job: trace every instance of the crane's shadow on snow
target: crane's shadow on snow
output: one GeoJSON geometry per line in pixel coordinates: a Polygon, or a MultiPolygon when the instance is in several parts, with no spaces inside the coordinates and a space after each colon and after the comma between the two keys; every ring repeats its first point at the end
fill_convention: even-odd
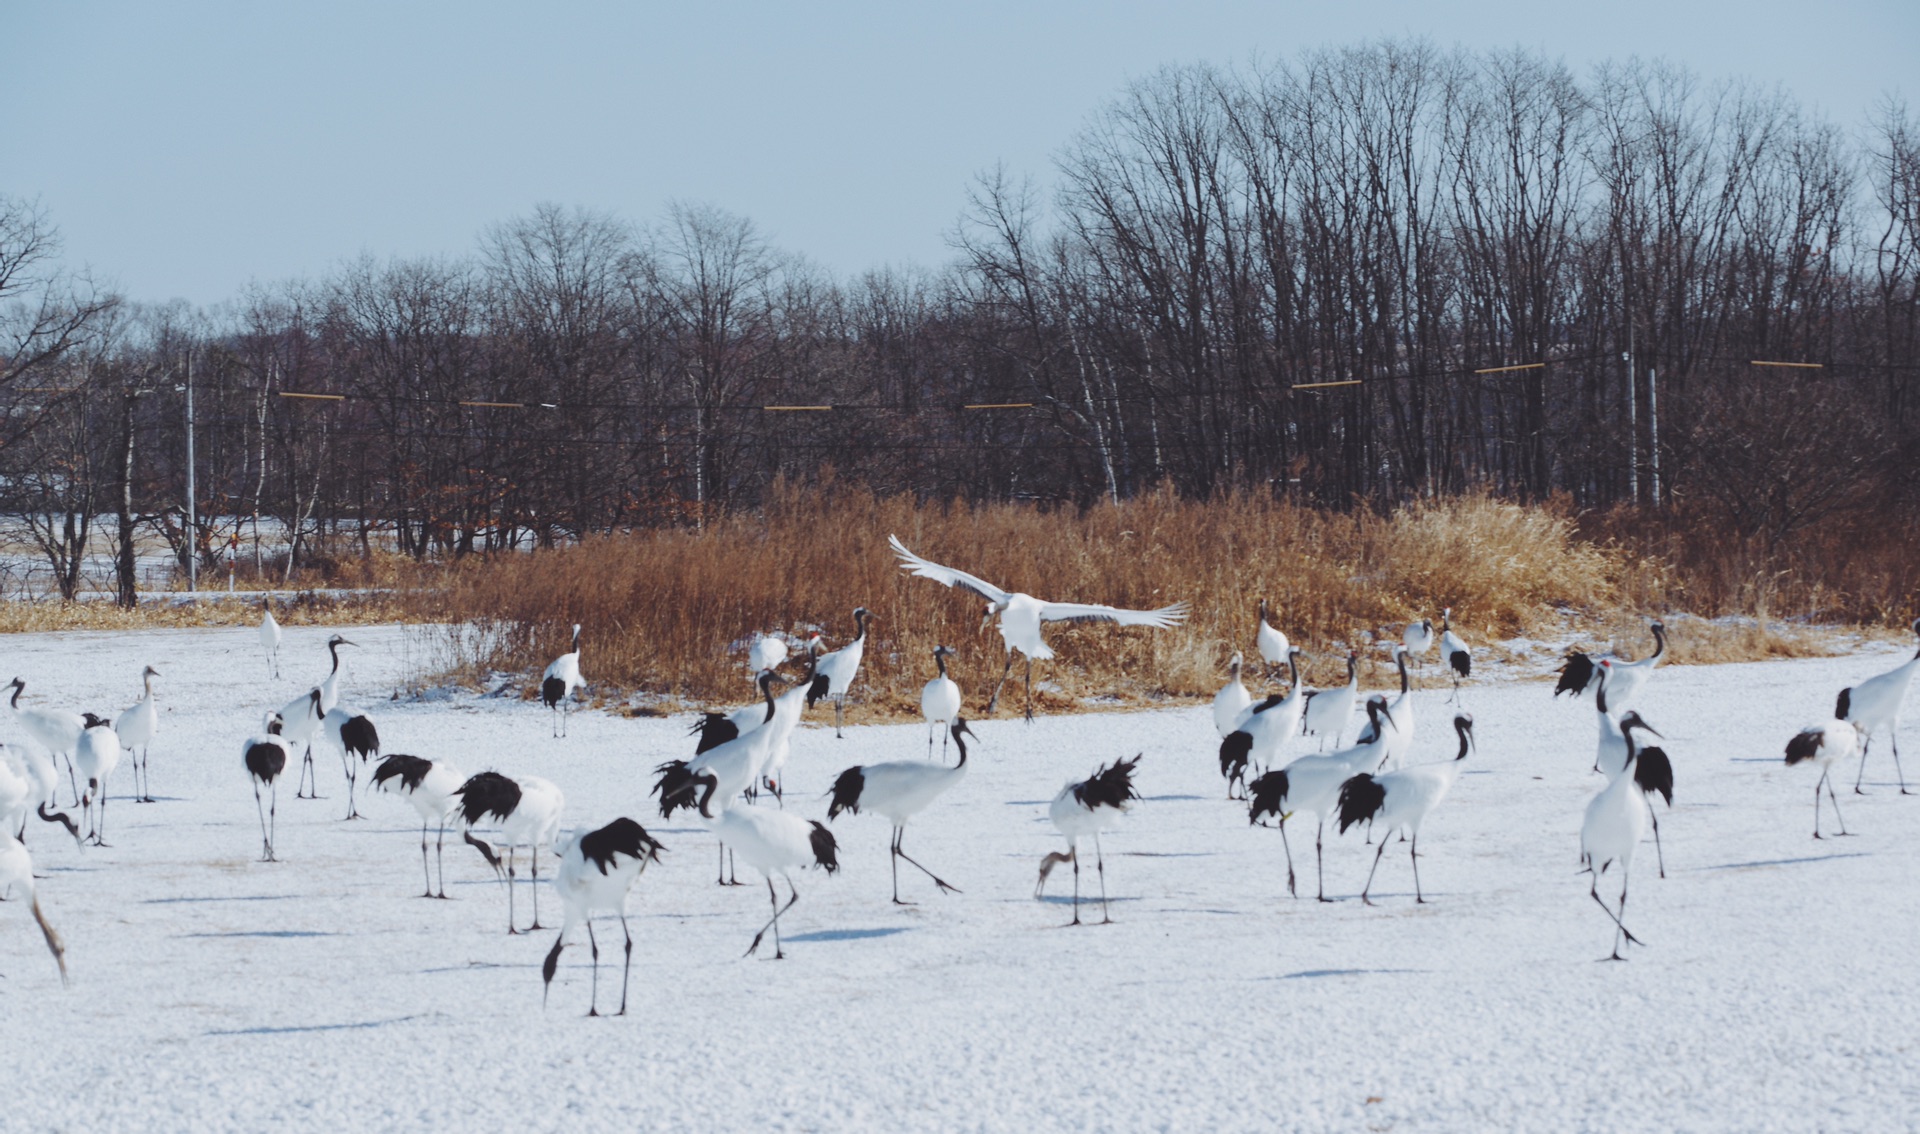
{"type": "Polygon", "coordinates": [[[207,1031],[202,1034],[208,1037],[298,1034],[330,1031],[376,1029],[421,1018],[415,1014],[391,1019],[349,1023],[294,1026],[262,1027],[207,1031]]]}
{"type": "Polygon", "coordinates": [[[276,901],[293,900],[299,895],[277,894],[271,895],[220,896],[200,896],[153,898],[141,900],[143,904],[170,904],[191,903],[276,901]]]}
{"type": "Polygon", "coordinates": [[[1697,868],[1701,870],[1723,870],[1756,868],[1803,864],[1859,857],[1870,857],[1870,852],[1842,852],[1833,854],[1797,857],[1771,860],[1761,860],[1713,865],[1697,868]]]}
{"type": "Polygon", "coordinates": [[[1425,973],[1429,970],[1391,968],[1381,969],[1328,969],[1306,970],[1285,974],[1275,977],[1255,978],[1265,980],[1315,979],[1333,977],[1379,975],[1400,975],[1425,973]]]}
{"type": "Polygon", "coordinates": [[[270,930],[266,931],[237,931],[192,933],[176,935],[177,939],[253,939],[257,938],[280,939],[316,938],[345,936],[343,934],[329,931],[270,930]]]}
{"type": "Polygon", "coordinates": [[[830,942],[881,938],[909,932],[908,927],[891,927],[887,928],[831,930],[817,931],[799,934],[784,935],[783,940],[787,942],[830,942]]]}

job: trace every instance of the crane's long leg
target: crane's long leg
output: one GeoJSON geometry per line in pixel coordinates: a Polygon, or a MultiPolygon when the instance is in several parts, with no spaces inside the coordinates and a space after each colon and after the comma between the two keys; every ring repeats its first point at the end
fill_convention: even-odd
{"type": "Polygon", "coordinates": [[[1013,649],[1009,647],[1007,653],[1006,663],[1001,677],[995,687],[985,711],[986,716],[991,717],[994,713],[998,697],[1004,685],[1010,674],[1014,659],[1013,649]]]}
{"type": "Polygon", "coordinates": [[[782,913],[791,908],[797,901],[797,890],[789,878],[790,900],[784,908],[779,905],[775,888],[770,875],[766,875],[773,915],[755,936],[745,955],[754,955],[767,930],[773,929],[776,939],[776,959],[783,959],[784,955],[780,940],[778,920],[782,913]]]}
{"type": "Polygon", "coordinates": [[[432,876],[429,864],[427,849],[427,821],[423,819],[420,844],[422,853],[423,871],[425,878],[425,891],[422,896],[428,898],[433,898],[432,876]]]}
{"type": "Polygon", "coordinates": [[[1664,856],[1660,838],[1658,821],[1651,798],[1647,798],[1647,803],[1653,834],[1655,838],[1659,877],[1664,879],[1664,856]]]}
{"type": "MultiPolygon", "coordinates": [[[[896,855],[924,873],[933,880],[939,889],[946,892],[961,893],[958,889],[945,882],[905,853],[902,847],[904,827],[896,827],[893,848],[896,855]]],[[[897,866],[895,867],[896,879],[895,887],[897,900],[897,866]]]]}
{"type": "Polygon", "coordinates": [[[509,935],[516,935],[520,932],[515,925],[516,920],[514,906],[514,882],[515,878],[514,857],[514,847],[510,845],[507,848],[507,886],[509,893],[509,935]]]}
{"type": "Polygon", "coordinates": [[[1418,876],[1417,857],[1417,833],[1410,838],[1410,859],[1413,865],[1413,873],[1416,886],[1416,904],[1425,904],[1418,876]]]}
{"type": "Polygon", "coordinates": [[[1033,719],[1032,676],[1032,658],[1028,657],[1026,662],[1024,679],[1026,704],[1025,709],[1025,719],[1030,724],[1033,719]]]}
{"type": "Polygon", "coordinates": [[[439,892],[436,896],[441,899],[447,899],[444,889],[444,838],[446,827],[444,822],[440,825],[436,845],[436,860],[440,881],[440,887],[439,892]]]}
{"type": "MultiPolygon", "coordinates": [[[[1597,893],[1597,883],[1601,871],[1592,871],[1593,880],[1590,889],[1590,895],[1614,923],[1626,941],[1636,944],[1645,944],[1628,931],[1619,917],[1605,902],[1597,893]]],[[[1622,910],[1624,906],[1625,888],[1623,883],[1623,893],[1622,910]]],[[[1609,959],[1625,959],[1617,956],[1609,959]]]]}
{"type": "Polygon", "coordinates": [[[100,794],[95,839],[95,846],[105,847],[109,844],[104,844],[104,814],[107,804],[107,786],[104,778],[100,783],[99,790],[100,794]]]}
{"type": "Polygon", "coordinates": [[[349,785],[349,807],[346,819],[350,820],[359,818],[355,800],[355,791],[357,780],[356,770],[353,763],[354,757],[350,752],[344,760],[346,778],[349,785]]]}
{"type": "Polygon", "coordinates": [[[1817,781],[1814,789],[1815,805],[1815,820],[1813,836],[1817,840],[1821,838],[1819,826],[1821,788],[1827,778],[1824,770],[1821,779],[1817,781]]]}
{"type": "Polygon", "coordinates": [[[597,1007],[597,979],[598,957],[597,940],[593,931],[591,915],[586,917],[586,927],[588,932],[590,944],[590,953],[592,961],[591,972],[590,1010],[587,1016],[592,1017],[598,1016],[597,1007]]]}
{"type": "MultiPolygon", "coordinates": [[[[1323,817],[1317,817],[1316,846],[1317,898],[1322,902],[1332,901],[1324,896],[1323,844],[1324,828],[1325,822],[1323,817]]],[[[1382,848],[1387,840],[1383,839],[1382,848]]]]}
{"type": "Polygon", "coordinates": [[[538,921],[538,847],[537,842],[531,849],[532,860],[531,877],[533,912],[533,920],[529,927],[529,931],[544,928],[538,921]]]}
{"type": "Polygon", "coordinates": [[[274,838],[277,834],[277,778],[269,787],[269,805],[268,814],[269,826],[267,843],[268,861],[278,861],[273,849],[274,838]]]}
{"type": "Polygon", "coordinates": [[[1904,781],[1904,774],[1900,764],[1897,740],[1897,731],[1889,734],[1893,757],[1896,767],[1896,772],[1900,787],[1900,793],[1904,795],[1912,794],[1908,789],[1904,781]]]}
{"type": "Polygon", "coordinates": [[[893,891],[892,900],[895,904],[913,904],[904,902],[898,897],[898,858],[900,857],[899,844],[901,829],[896,826],[893,830],[890,845],[890,865],[893,891]]]}
{"type": "Polygon", "coordinates": [[[1070,857],[1074,870],[1073,918],[1071,924],[1076,925],[1080,924],[1078,908],[1080,898],[1079,893],[1080,889],[1079,880],[1080,869],[1077,854],[1077,840],[1070,841],[1070,857]]]}
{"type": "Polygon", "coordinates": [[[1384,838],[1376,851],[1375,859],[1369,873],[1366,884],[1363,888],[1363,904],[1372,905],[1369,897],[1371,884],[1388,840],[1384,838]]]}
{"type": "Polygon", "coordinates": [[[623,909],[620,915],[621,922],[625,939],[625,956],[623,964],[623,976],[620,1009],[617,1014],[625,1016],[627,1008],[627,1002],[628,982],[633,944],[625,910],[623,909]]]}
{"type": "Polygon", "coordinates": [[[1094,837],[1096,845],[1096,866],[1100,885],[1103,908],[1103,924],[1111,924],[1107,893],[1104,884],[1104,871],[1103,856],[1097,832],[1094,837]]]}
{"type": "Polygon", "coordinates": [[[262,831],[263,843],[263,856],[262,861],[272,861],[271,840],[269,834],[265,806],[262,800],[259,785],[257,780],[254,785],[254,792],[256,799],[256,806],[262,831]]]}
{"type": "Polygon", "coordinates": [[[81,795],[77,787],[77,780],[71,755],[67,753],[62,753],[62,758],[66,765],[69,775],[71,788],[75,804],[81,804],[81,795]]]}
{"type": "Polygon", "coordinates": [[[843,738],[842,730],[844,697],[837,697],[834,699],[835,715],[836,738],[843,738]]]}
{"type": "Polygon", "coordinates": [[[1839,836],[1848,836],[1844,823],[1844,819],[1841,814],[1838,806],[1837,799],[1833,791],[1830,779],[1827,779],[1828,796],[1840,827],[1839,836]]]}
{"type": "Polygon", "coordinates": [[[1283,849],[1286,853],[1288,872],[1288,885],[1290,896],[1297,897],[1294,866],[1291,858],[1290,847],[1286,835],[1286,820],[1282,819],[1278,825],[1283,842],[1283,849]]]}

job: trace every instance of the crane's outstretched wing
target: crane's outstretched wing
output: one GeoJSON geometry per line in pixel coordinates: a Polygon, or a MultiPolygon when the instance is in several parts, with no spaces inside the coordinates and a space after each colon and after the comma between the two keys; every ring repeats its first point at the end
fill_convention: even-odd
{"type": "Polygon", "coordinates": [[[1154,610],[1132,610],[1097,604],[1047,603],[1042,606],[1040,617],[1044,621],[1101,622],[1169,629],[1184,621],[1188,613],[1188,606],[1184,601],[1154,610]]]}
{"type": "Polygon", "coordinates": [[[995,603],[1005,602],[1011,597],[1009,593],[973,575],[929,561],[912,553],[894,536],[890,534],[889,541],[894,553],[902,560],[901,567],[916,576],[931,579],[951,587],[957,585],[995,603]]]}

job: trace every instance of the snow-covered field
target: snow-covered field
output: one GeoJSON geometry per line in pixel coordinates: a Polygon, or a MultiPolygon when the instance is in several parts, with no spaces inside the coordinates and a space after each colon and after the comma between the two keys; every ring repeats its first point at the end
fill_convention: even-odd
{"type": "MultiPolygon", "coordinates": [[[[588,954],[569,947],[544,1011],[538,966],[554,935],[507,936],[505,894],[470,847],[447,847],[451,902],[422,901],[417,821],[402,802],[376,797],[348,824],[338,758],[320,758],[322,801],[280,795],[279,864],[265,864],[239,746],[261,715],[325,673],[324,630],[289,630],[281,682],[268,681],[251,630],[6,638],[0,678],[27,677],[27,703],[115,712],[137,696],[140,666],[155,665],[163,717],[151,760],[157,804],[134,804],[123,767],[108,812],[108,848],[81,852],[54,826],[30,825],[46,913],[67,939],[73,986],[65,991],[21,903],[0,904],[0,1130],[518,1129],[893,1129],[1850,1130],[1911,1128],[1920,1119],[1919,798],[1901,798],[1878,751],[1865,797],[1840,789],[1851,839],[1811,839],[1813,770],[1781,764],[1787,736],[1831,708],[1835,690],[1896,663],[1885,648],[1855,658],[1661,670],[1640,703],[1675,762],[1679,794],[1662,822],[1669,879],[1657,879],[1650,845],[1636,870],[1627,923],[1649,943],[1625,964],[1603,964],[1612,930],[1575,871],[1580,813],[1592,792],[1593,710],[1531,682],[1470,688],[1480,749],[1421,837],[1427,906],[1415,907],[1405,853],[1391,846],[1370,909],[1356,899],[1372,853],[1357,834],[1327,839],[1328,906],[1312,901],[1311,831],[1292,834],[1306,898],[1288,899],[1280,838],[1223,797],[1208,709],[981,722],[971,776],[908,829],[906,848],[965,893],[941,896],[916,872],[901,875],[912,909],[890,906],[885,819],[841,816],[841,875],[801,874],[783,961],[740,956],[768,909],[764,886],[716,887],[714,840],[682,816],[662,823],[647,798],[655,763],[691,751],[686,722],[579,714],[559,741],[538,706],[501,697],[390,701],[423,650],[402,631],[361,628],[344,699],[375,714],[388,749],[554,779],[567,794],[569,826],[636,816],[669,848],[635,888],[632,1014],[587,1020],[588,954]],[[1060,845],[1044,815],[1061,783],[1138,751],[1143,805],[1105,841],[1114,925],[1066,929],[1069,873],[1056,871],[1046,903],[1031,898],[1038,859],[1060,845]]],[[[924,754],[922,727],[852,728],[844,741],[812,722],[796,737],[787,806],[822,819],[830,780],[847,765],[924,754]]],[[[1416,760],[1452,755],[1438,667],[1426,669],[1416,760]]],[[[617,944],[603,955],[602,1006],[617,996],[617,944]]],[[[990,658],[961,658],[956,676],[976,687],[990,658]]],[[[0,740],[25,741],[0,714],[0,740]]]]}

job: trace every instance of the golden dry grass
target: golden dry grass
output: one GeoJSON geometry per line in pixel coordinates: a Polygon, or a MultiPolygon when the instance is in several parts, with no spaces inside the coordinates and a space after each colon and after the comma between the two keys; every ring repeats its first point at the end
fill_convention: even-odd
{"type": "Polygon", "coordinates": [[[1269,498],[1233,496],[1199,504],[1162,493],[1085,511],[917,502],[850,489],[823,496],[783,489],[759,513],[723,518],[702,531],[665,530],[592,540],[578,547],[466,565],[448,576],[430,614],[464,627],[456,654],[468,672],[535,670],[564,649],[571,622],[585,624],[583,668],[595,683],[695,701],[741,701],[750,696],[743,651],[754,633],[822,627],[835,648],[852,633],[852,607],[863,604],[878,615],[861,680],[862,700],[880,715],[912,714],[938,642],[960,648],[954,672],[975,705],[1001,673],[1004,655],[998,634],[979,630],[984,606],[975,596],[902,573],[885,542],[891,532],[919,554],[1040,597],[1150,608],[1184,599],[1194,611],[1186,626],[1169,631],[1058,624],[1048,629],[1059,659],[1036,670],[1045,710],[1211,696],[1233,651],[1252,653],[1257,601],[1266,596],[1281,627],[1308,651],[1310,680],[1337,679],[1345,648],[1366,649],[1376,634],[1396,640],[1403,623],[1453,607],[1455,625],[1476,641],[1564,629],[1570,610],[1595,621],[1620,609],[1622,555],[1577,537],[1570,513],[1474,496],[1408,507],[1390,515],[1301,509],[1269,498]]]}

